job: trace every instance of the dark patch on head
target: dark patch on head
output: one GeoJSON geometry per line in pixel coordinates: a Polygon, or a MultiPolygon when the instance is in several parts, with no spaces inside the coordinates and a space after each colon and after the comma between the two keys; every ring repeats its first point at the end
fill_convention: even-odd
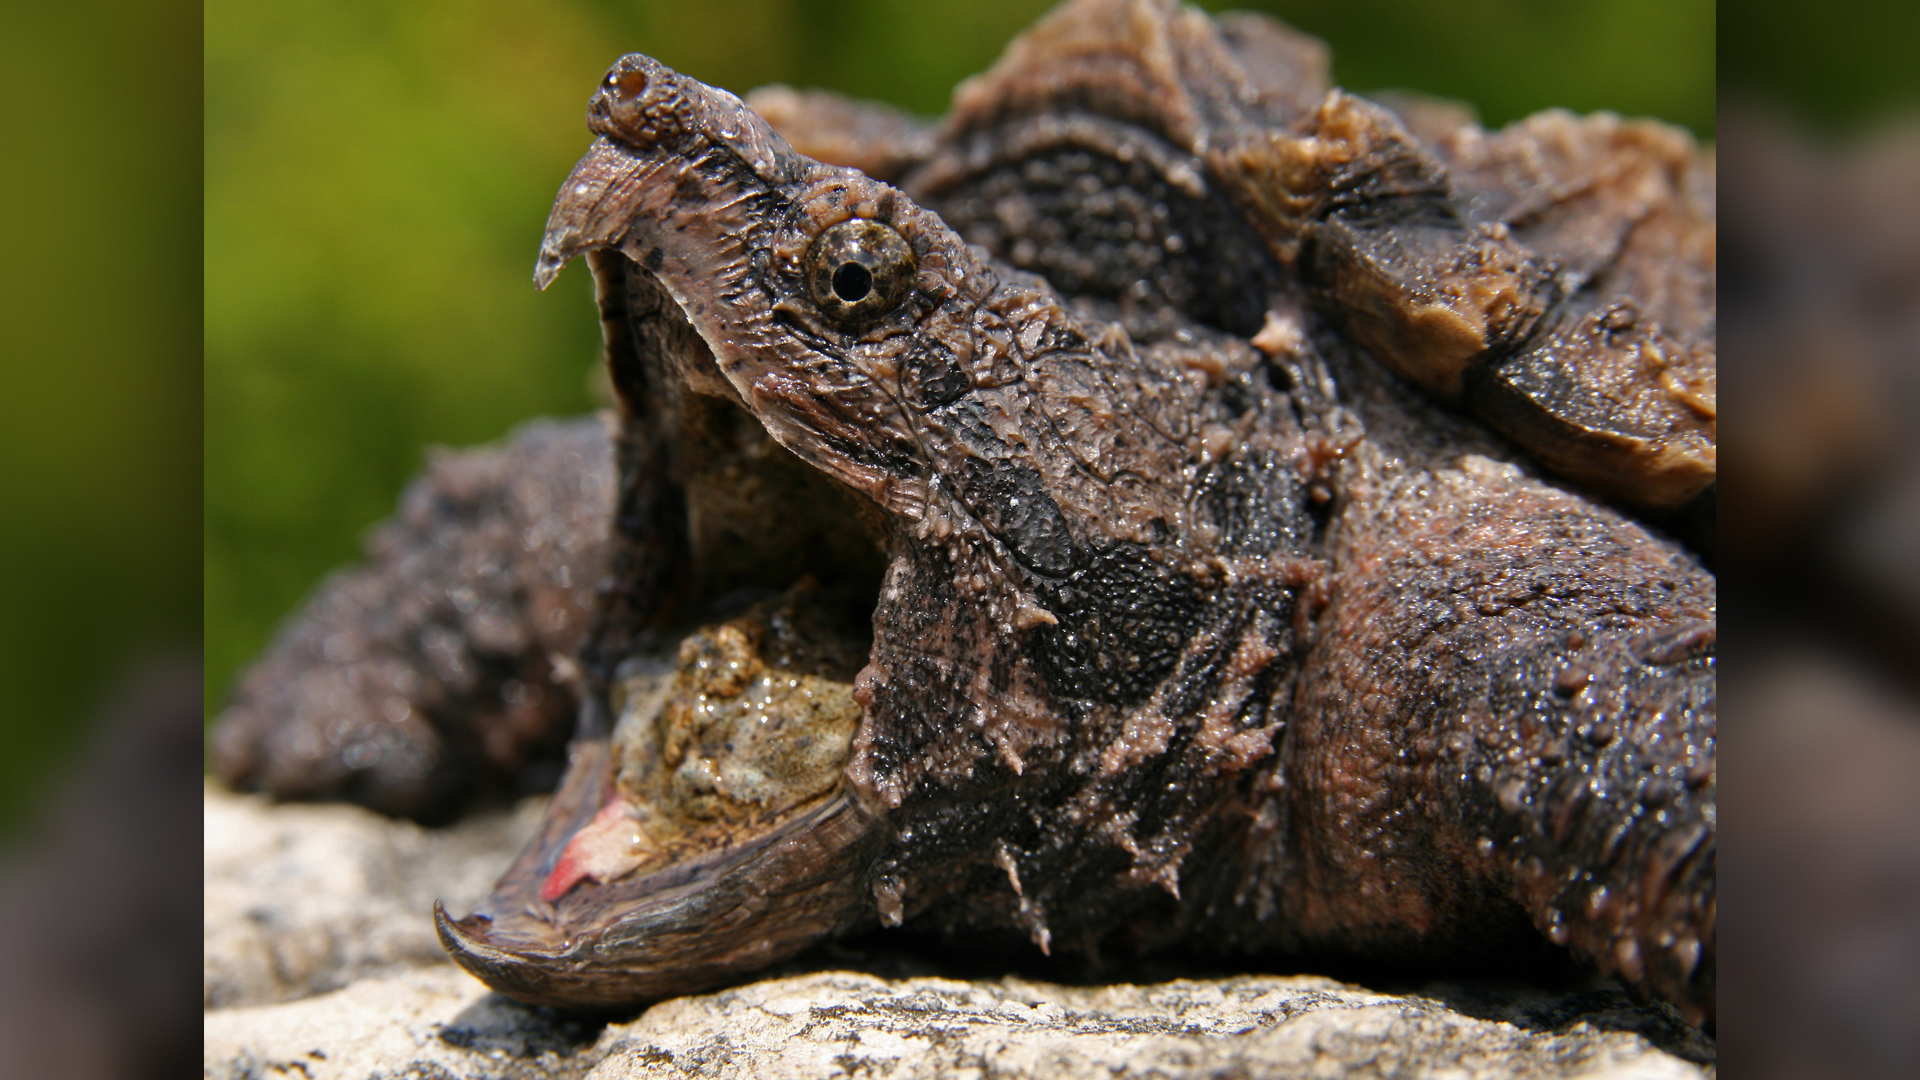
{"type": "Polygon", "coordinates": [[[1066,575],[1074,565],[1074,551],[1068,525],[1055,500],[1049,494],[1039,473],[1031,466],[1001,459],[967,458],[959,480],[962,500],[987,529],[1007,546],[1022,564],[1037,573],[1056,576],[1066,575]]]}
{"type": "Polygon", "coordinates": [[[1036,356],[1051,352],[1062,351],[1080,352],[1087,349],[1089,342],[1083,333],[1076,327],[1060,324],[1050,324],[1046,329],[1041,338],[1035,351],[1036,356]]]}
{"type": "Polygon", "coordinates": [[[930,418],[940,424],[974,455],[984,458],[997,458],[1006,456],[1010,449],[988,424],[983,407],[977,399],[963,395],[954,402],[930,413],[930,418]]]}
{"type": "Polygon", "coordinates": [[[1206,468],[1200,483],[1200,506],[1220,531],[1222,549],[1231,554],[1257,555],[1304,551],[1313,530],[1306,513],[1303,486],[1296,472],[1265,450],[1243,450],[1206,468]]]}
{"type": "Polygon", "coordinates": [[[924,334],[917,334],[911,347],[901,362],[902,395],[915,407],[924,410],[950,405],[971,390],[971,382],[950,348],[939,340],[924,334]]]}
{"type": "Polygon", "coordinates": [[[1064,582],[1042,584],[1041,596],[1059,624],[1039,627],[1033,635],[1037,664],[1053,692],[1060,697],[1090,699],[1129,708],[1146,699],[1175,668],[1202,615],[1202,597],[1191,579],[1155,561],[1138,545],[1120,544],[1098,553],[1064,582]]]}

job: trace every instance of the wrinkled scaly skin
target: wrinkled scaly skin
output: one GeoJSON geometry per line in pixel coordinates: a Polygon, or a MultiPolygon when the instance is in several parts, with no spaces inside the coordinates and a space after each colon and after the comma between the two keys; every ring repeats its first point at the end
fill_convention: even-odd
{"type": "Polygon", "coordinates": [[[1468,967],[1556,943],[1699,1021],[1714,1016],[1715,579],[1693,552],[1711,552],[1715,462],[1713,163],[1682,135],[1653,123],[1547,113],[1489,134],[1444,102],[1373,103],[1327,87],[1324,48],[1258,16],[1207,17],[1159,0],[1084,0],[1062,6],[966,85],[937,131],[881,108],[775,88],[742,103],[636,55],[619,61],[589,107],[596,140],[555,204],[536,279],[583,255],[592,265],[619,405],[609,568],[578,656],[580,714],[567,772],[541,833],[472,915],[437,919],[454,958],[505,993],[544,1004],[615,1007],[735,980],[831,934],[899,923],[1106,956],[1167,947],[1387,958],[1468,967]],[[830,662],[798,662],[786,626],[806,626],[830,662]]]}
{"type": "MultiPolygon", "coordinates": [[[[1176,944],[1460,960],[1547,938],[1700,1020],[1714,1013],[1715,580],[1694,555],[1593,496],[1660,517],[1712,495],[1712,175],[1683,137],[1652,125],[1547,114],[1495,135],[1460,128],[1425,145],[1388,109],[1325,88],[1318,48],[1258,19],[1223,23],[1162,3],[1091,0],[1058,11],[970,84],[924,162],[898,169],[900,188],[805,157],[739,101],[634,54],[615,65],[588,110],[598,139],[562,189],[540,257],[539,282],[586,254],[597,278],[613,383],[625,407],[612,595],[583,654],[588,695],[570,769],[543,833],[472,916],[438,921],[453,956],[506,994],[564,1006],[621,1005],[734,979],[833,933],[876,923],[1027,935],[1041,950],[1128,951],[1176,944]],[[665,754],[710,689],[714,656],[761,671],[747,644],[669,646],[741,590],[779,591],[801,571],[876,596],[867,661],[850,683],[860,714],[839,784],[754,807],[668,800],[665,754]]],[[[820,148],[819,126],[787,117],[802,145],[820,148]]],[[[827,138],[824,152],[859,161],[873,154],[827,138]]]]}

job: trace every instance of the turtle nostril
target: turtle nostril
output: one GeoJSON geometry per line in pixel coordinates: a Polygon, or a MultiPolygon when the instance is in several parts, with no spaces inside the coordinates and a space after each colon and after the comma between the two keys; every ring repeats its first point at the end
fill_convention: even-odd
{"type": "Polygon", "coordinates": [[[872,290],[873,279],[870,270],[856,262],[848,262],[841,265],[834,273],[832,279],[832,287],[836,296],[847,303],[855,303],[867,297],[872,290]]]}
{"type": "Polygon", "coordinates": [[[624,101],[635,101],[644,94],[648,86],[648,76],[644,70],[634,69],[609,77],[609,82],[618,99],[624,101]]]}

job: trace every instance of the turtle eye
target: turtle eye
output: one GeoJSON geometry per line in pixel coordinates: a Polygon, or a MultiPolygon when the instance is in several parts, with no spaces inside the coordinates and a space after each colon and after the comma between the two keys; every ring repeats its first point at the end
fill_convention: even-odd
{"type": "Polygon", "coordinates": [[[806,257],[805,269],[810,296],[823,313],[836,322],[854,326],[870,322],[894,310],[906,299],[915,278],[916,262],[912,249],[896,230],[873,220],[853,219],[828,228],[813,243],[806,257]]]}

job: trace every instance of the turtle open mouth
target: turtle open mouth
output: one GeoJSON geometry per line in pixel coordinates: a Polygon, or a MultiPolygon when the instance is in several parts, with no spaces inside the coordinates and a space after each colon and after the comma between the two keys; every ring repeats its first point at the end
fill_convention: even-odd
{"type": "Polygon", "coordinates": [[[508,995],[552,1005],[614,1006],[712,984],[779,958],[845,926],[875,833],[873,819],[852,801],[841,778],[861,712],[853,697],[853,677],[865,655],[845,589],[822,587],[809,575],[785,593],[687,635],[673,656],[639,652],[620,663],[603,697],[592,698],[564,780],[538,836],[474,913],[456,922],[436,906],[441,939],[460,964],[508,995]],[[593,723],[601,708],[611,711],[612,732],[593,723]]]}
{"type": "Polygon", "coordinates": [[[585,706],[565,777],[538,836],[473,913],[458,921],[435,909],[441,940],[460,964],[506,994],[548,1004],[612,1006],[724,981],[843,928],[865,892],[861,875],[878,835],[874,820],[848,793],[842,777],[861,716],[854,685],[872,641],[872,615],[885,563],[884,517],[875,506],[782,448],[727,389],[710,355],[676,308],[655,306],[660,284],[616,251],[594,256],[616,385],[628,410],[625,456],[668,462],[623,460],[623,509],[616,536],[618,587],[585,654],[585,706]]]}
{"type": "MultiPolygon", "coordinates": [[[[550,1005],[614,1006],[712,985],[779,959],[873,911],[864,873],[880,842],[879,818],[851,794],[844,775],[862,717],[855,678],[866,663],[892,526],[874,485],[847,482],[863,465],[860,447],[818,436],[833,420],[793,414],[815,400],[808,385],[783,398],[747,378],[757,369],[804,374],[806,364],[759,347],[715,309],[714,297],[753,272],[750,253],[724,219],[723,188],[757,180],[692,165],[668,176],[658,156],[603,138],[574,171],[553,213],[538,279],[543,286],[569,257],[585,254],[594,272],[612,382],[623,407],[613,583],[582,657],[584,706],[566,774],[539,834],[472,914],[456,921],[437,907],[439,936],[456,961],[505,994],[550,1005]],[[628,195],[618,215],[607,204],[628,195]]],[[[849,320],[904,286],[855,239],[814,273],[849,320]]],[[[788,341],[791,332],[761,325],[769,341],[788,341]]]]}

